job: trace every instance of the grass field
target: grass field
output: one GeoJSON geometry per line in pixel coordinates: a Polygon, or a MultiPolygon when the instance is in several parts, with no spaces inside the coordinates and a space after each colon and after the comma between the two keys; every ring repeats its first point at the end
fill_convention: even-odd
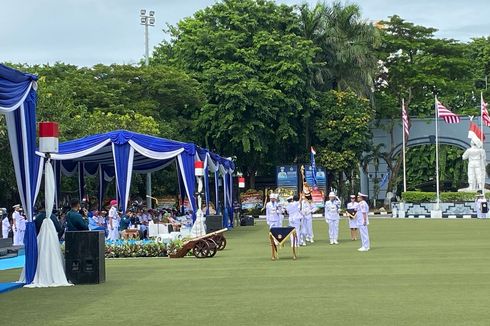
{"type": "MultiPolygon", "coordinates": [[[[341,243],[337,246],[328,246],[326,224],[322,221],[314,221],[315,244],[300,248],[298,260],[292,261],[289,246],[279,250],[280,260],[271,262],[265,223],[250,227],[241,227],[227,233],[228,247],[211,259],[194,259],[140,258],[116,260],[106,260],[107,280],[104,284],[45,289],[20,289],[0,295],[0,325],[213,325],[486,325],[490,325],[490,220],[400,220],[385,219],[371,221],[372,250],[366,253],[356,252],[360,244],[349,240],[346,220],[341,223],[341,243]]],[[[16,280],[20,270],[0,271],[0,282],[16,280]]]]}

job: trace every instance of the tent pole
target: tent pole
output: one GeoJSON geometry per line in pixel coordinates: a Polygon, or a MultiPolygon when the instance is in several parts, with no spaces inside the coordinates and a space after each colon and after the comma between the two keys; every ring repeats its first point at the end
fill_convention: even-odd
{"type": "Polygon", "coordinates": [[[150,209],[152,208],[152,179],[151,172],[146,174],[146,194],[147,204],[147,208],[150,209]]]}

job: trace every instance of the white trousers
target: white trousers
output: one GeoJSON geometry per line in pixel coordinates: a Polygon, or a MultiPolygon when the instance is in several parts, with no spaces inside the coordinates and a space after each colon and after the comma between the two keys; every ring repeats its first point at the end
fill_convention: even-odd
{"type": "Polygon", "coordinates": [[[314,235],[313,234],[312,222],[312,218],[303,218],[302,230],[302,234],[305,239],[313,239],[314,235]]]}
{"type": "Polygon", "coordinates": [[[360,225],[359,228],[361,239],[361,241],[362,247],[366,248],[370,248],[370,242],[368,230],[368,226],[360,225]]]}
{"type": "Polygon", "coordinates": [[[339,224],[339,220],[337,219],[328,219],[325,221],[327,221],[329,232],[329,237],[330,241],[338,241],[339,224]]]}
{"type": "MultiPolygon", "coordinates": [[[[302,244],[301,233],[301,220],[295,219],[296,220],[291,220],[289,221],[289,225],[290,227],[294,227],[296,230],[297,235],[297,239],[296,246],[298,246],[302,244]]],[[[293,238],[291,235],[290,239],[291,243],[291,246],[293,246],[293,238]]]]}
{"type": "Polygon", "coordinates": [[[24,238],[25,230],[21,230],[17,229],[17,231],[14,231],[13,244],[15,246],[25,245],[24,244],[24,238]]]}
{"type": "Polygon", "coordinates": [[[119,239],[119,231],[118,227],[114,227],[112,231],[109,226],[108,235],[108,240],[114,241],[118,239],[119,239]]]}
{"type": "Polygon", "coordinates": [[[8,237],[9,230],[7,229],[2,229],[2,235],[3,239],[9,238],[8,237]]]}

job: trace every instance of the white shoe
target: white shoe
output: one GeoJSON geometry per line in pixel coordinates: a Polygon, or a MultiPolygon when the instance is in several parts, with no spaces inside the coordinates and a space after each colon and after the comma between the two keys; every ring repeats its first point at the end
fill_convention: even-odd
{"type": "Polygon", "coordinates": [[[365,251],[365,249],[366,248],[362,247],[357,250],[359,251],[365,251]]]}
{"type": "Polygon", "coordinates": [[[300,245],[302,246],[306,246],[306,243],[304,242],[300,245]]]}
{"type": "Polygon", "coordinates": [[[338,245],[339,244],[337,240],[336,241],[335,239],[334,244],[338,245]]]}
{"type": "Polygon", "coordinates": [[[309,241],[312,243],[314,243],[314,240],[312,239],[309,241]]]}
{"type": "Polygon", "coordinates": [[[330,245],[333,245],[334,243],[334,241],[330,241],[330,245]]]}

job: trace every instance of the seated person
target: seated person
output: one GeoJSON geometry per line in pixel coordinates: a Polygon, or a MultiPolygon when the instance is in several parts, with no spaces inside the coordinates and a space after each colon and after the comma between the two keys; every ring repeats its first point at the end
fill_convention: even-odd
{"type": "Polygon", "coordinates": [[[88,224],[90,230],[101,230],[101,231],[105,230],[105,229],[104,225],[100,222],[99,215],[100,213],[97,211],[95,211],[93,215],[92,213],[92,216],[88,218],[89,224],[89,226],[88,224]]]}
{"type": "Polygon", "coordinates": [[[127,214],[123,214],[120,221],[119,230],[121,231],[121,235],[123,239],[127,239],[128,237],[127,229],[130,227],[131,222],[131,218],[132,212],[128,211],[127,214]]]}
{"type": "Polygon", "coordinates": [[[166,220],[167,218],[168,223],[172,225],[172,228],[174,232],[176,232],[180,231],[181,225],[181,223],[179,221],[172,217],[170,213],[166,213],[165,216],[166,220]]]}
{"type": "Polygon", "coordinates": [[[82,215],[79,213],[80,209],[80,203],[78,199],[72,199],[70,202],[71,210],[66,214],[67,230],[68,231],[76,231],[89,230],[87,221],[83,219],[82,215]]]}
{"type": "MultiPolygon", "coordinates": [[[[38,208],[38,213],[35,218],[36,233],[38,236],[43,222],[46,216],[45,207],[44,208],[44,203],[41,203],[39,209],[38,208]]],[[[64,233],[64,230],[56,215],[52,213],[50,217],[55,227],[56,231],[58,235],[58,239],[61,239],[64,233]]]]}

